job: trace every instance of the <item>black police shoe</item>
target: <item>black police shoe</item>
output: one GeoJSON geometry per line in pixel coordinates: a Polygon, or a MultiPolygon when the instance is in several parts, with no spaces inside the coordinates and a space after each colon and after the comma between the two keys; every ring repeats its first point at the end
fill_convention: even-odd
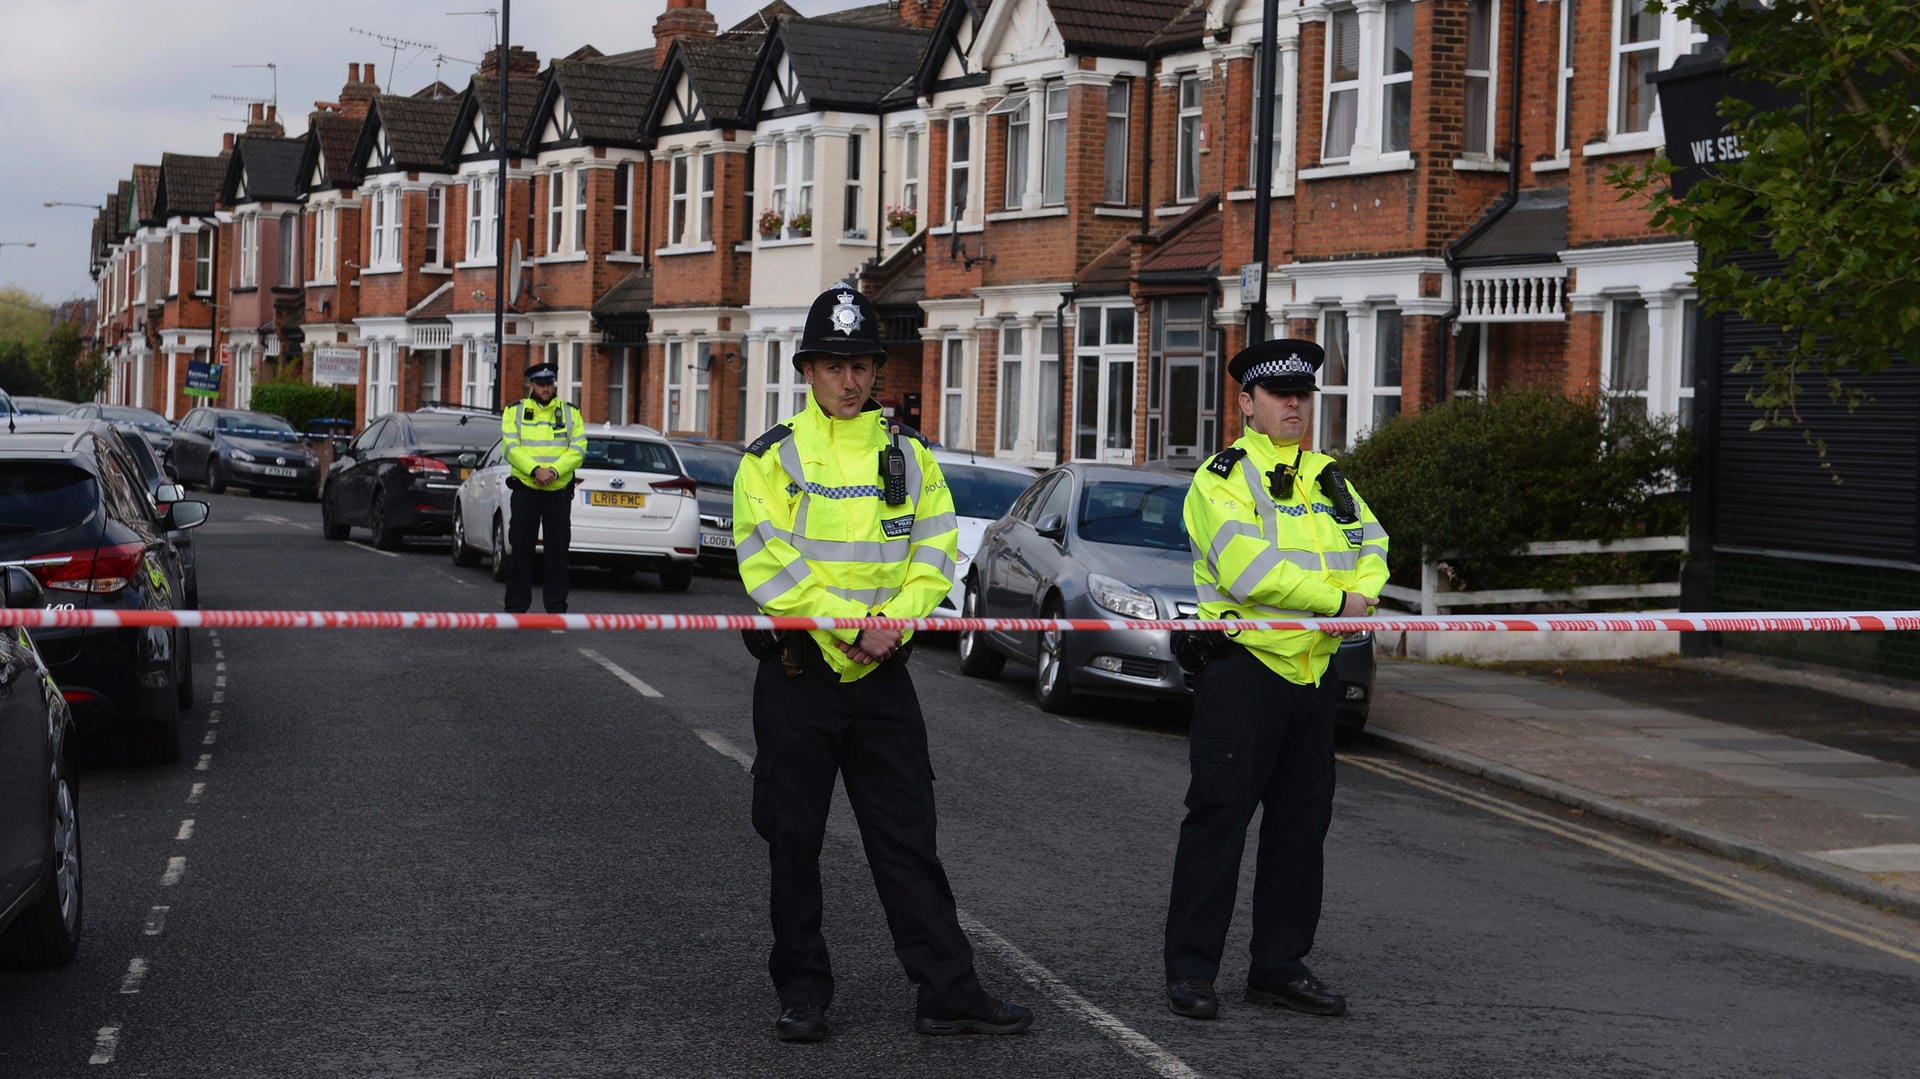
{"type": "Polygon", "coordinates": [[[826,1039],[829,1031],[824,1009],[820,1005],[803,1003],[789,1006],[784,1009],[774,1025],[776,1034],[781,1041],[796,1042],[820,1042],[826,1039]]]}
{"type": "Polygon", "coordinates": [[[1190,978],[1168,982],[1166,990],[1169,1009],[1176,1014],[1197,1019],[1215,1019],[1219,1010],[1219,1000],[1212,983],[1202,979],[1190,978]]]}
{"type": "Polygon", "coordinates": [[[1249,1003],[1280,1006],[1307,1014],[1326,1016],[1339,1016],[1347,1013],[1347,1002],[1344,996],[1328,988],[1310,973],[1275,987],[1263,986],[1249,982],[1244,999],[1249,1003]]]}
{"type": "Polygon", "coordinates": [[[1033,1016],[1030,1010],[1022,1006],[1001,1001],[988,996],[983,997],[958,1015],[942,1017],[921,1016],[916,1018],[915,1029],[920,1033],[928,1035],[982,1034],[1015,1034],[1023,1032],[1031,1025],[1033,1016]]]}

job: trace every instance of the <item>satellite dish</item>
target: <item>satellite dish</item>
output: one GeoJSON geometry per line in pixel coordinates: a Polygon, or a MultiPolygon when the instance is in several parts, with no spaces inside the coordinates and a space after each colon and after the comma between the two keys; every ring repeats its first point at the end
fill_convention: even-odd
{"type": "Polygon", "coordinates": [[[516,238],[512,243],[507,267],[508,287],[507,305],[511,305],[517,302],[521,290],[522,254],[520,241],[516,238]]]}

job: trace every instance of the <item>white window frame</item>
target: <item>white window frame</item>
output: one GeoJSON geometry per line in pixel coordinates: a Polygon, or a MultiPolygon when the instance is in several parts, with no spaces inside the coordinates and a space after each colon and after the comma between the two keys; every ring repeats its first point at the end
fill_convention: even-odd
{"type": "Polygon", "coordinates": [[[635,163],[628,161],[616,163],[614,174],[612,208],[613,252],[627,254],[633,252],[632,233],[634,198],[635,163]]]}
{"type": "Polygon", "coordinates": [[[443,267],[446,263],[446,238],[447,224],[445,210],[445,186],[437,185],[428,188],[425,193],[424,244],[422,266],[443,267]]]}
{"type": "Polygon", "coordinates": [[[1062,373],[1058,326],[1054,320],[1042,318],[1036,345],[1036,392],[1032,394],[1036,436],[1035,454],[1050,455],[1057,453],[1060,438],[1058,404],[1062,373]],[[1053,345],[1048,347],[1050,337],[1053,345]]]}
{"type": "Polygon", "coordinates": [[[1571,109],[1575,70],[1574,33],[1574,4],[1568,0],[1559,2],[1559,53],[1555,127],[1556,139],[1555,158],[1559,161],[1568,161],[1571,151],[1571,109]]]}
{"type": "Polygon", "coordinates": [[[295,212],[287,212],[278,218],[277,285],[284,288],[296,288],[301,286],[299,250],[299,215],[295,212]]]}
{"type": "Polygon", "coordinates": [[[763,383],[763,406],[762,427],[770,427],[805,410],[809,389],[803,376],[791,362],[793,342],[785,337],[771,336],[762,343],[763,383]]]}
{"type": "Polygon", "coordinates": [[[1403,410],[1404,400],[1406,329],[1404,312],[1400,308],[1380,307],[1371,311],[1369,321],[1372,332],[1368,386],[1365,396],[1367,431],[1382,426],[1381,407],[1391,402],[1392,412],[1383,419],[1397,418],[1403,410]],[[1390,384],[1382,370],[1387,361],[1388,339],[1382,328],[1390,317],[1396,328],[1392,360],[1395,371],[1394,379],[1390,384]]]}
{"type": "Polygon", "coordinates": [[[1689,295],[1681,297],[1677,306],[1677,343],[1675,369],[1674,412],[1678,426],[1691,427],[1699,420],[1695,410],[1701,358],[1695,333],[1698,297],[1689,295]]]}
{"type": "Polygon", "coordinates": [[[1012,453],[1017,450],[1023,435],[1024,419],[1022,412],[1026,372],[1028,368],[1026,357],[1026,327],[1017,322],[1001,326],[1000,333],[998,393],[997,453],[1012,453]]]}
{"type": "Polygon", "coordinates": [[[490,263],[494,260],[499,218],[498,176],[492,173],[483,173],[470,176],[467,183],[468,211],[468,234],[466,240],[467,261],[471,263],[490,263]]]}
{"type": "Polygon", "coordinates": [[[973,135],[973,117],[965,113],[955,113],[948,117],[946,196],[944,214],[946,225],[957,227],[966,225],[973,196],[971,166],[973,135]],[[966,134],[966,145],[962,154],[955,155],[960,140],[955,137],[956,126],[966,134]]]}
{"type": "Polygon", "coordinates": [[[1018,88],[1009,92],[1008,96],[988,114],[1003,112],[1006,118],[1004,206],[1008,209],[1019,209],[1023,206],[1030,170],[1033,119],[1030,99],[1024,90],[1018,88]]]}
{"type": "Polygon", "coordinates": [[[1396,416],[1405,397],[1406,355],[1405,311],[1395,306],[1361,303],[1323,308],[1318,317],[1317,338],[1330,357],[1320,372],[1314,406],[1314,447],[1328,453],[1351,446],[1375,427],[1375,415],[1381,402],[1394,401],[1396,416]],[[1383,337],[1380,326],[1387,315],[1400,320],[1400,383],[1388,385],[1381,380],[1383,337]],[[1345,428],[1329,419],[1328,405],[1335,400],[1345,402],[1345,428]],[[1335,366],[1336,357],[1344,361],[1344,384],[1335,366]]]}
{"type": "Polygon", "coordinates": [[[630,347],[614,347],[610,349],[607,379],[608,399],[607,422],[618,425],[631,422],[631,397],[634,349],[630,347]]]}
{"type": "Polygon", "coordinates": [[[941,442],[945,447],[955,449],[974,449],[974,433],[977,423],[968,406],[970,381],[967,377],[969,360],[966,335],[955,334],[944,337],[941,356],[941,442]]]}
{"type": "MultiPolygon", "coordinates": [[[[1270,190],[1276,194],[1287,190],[1285,176],[1288,151],[1286,141],[1290,88],[1286,73],[1287,61],[1277,49],[1275,55],[1277,67],[1273,88],[1273,96],[1270,190]]],[[[1251,86],[1249,90],[1250,112],[1248,120],[1249,142],[1248,170],[1246,182],[1248,190],[1256,189],[1260,138],[1259,119],[1262,46],[1256,41],[1250,66],[1251,86]]]]}
{"type": "Polygon", "coordinates": [[[1411,151],[1405,147],[1393,150],[1383,149],[1393,89],[1402,86],[1411,87],[1420,73],[1416,67],[1404,72],[1388,74],[1388,62],[1393,43],[1388,33],[1393,13],[1402,12],[1410,21],[1414,16],[1413,0],[1386,0],[1380,3],[1334,9],[1328,23],[1323,94],[1321,161],[1326,164],[1360,165],[1377,161],[1409,160],[1411,151]],[[1336,45],[1343,22],[1355,34],[1356,63],[1352,78],[1338,79],[1336,45]],[[1333,122],[1336,98],[1351,94],[1351,128],[1337,131],[1333,122]],[[1349,142],[1344,153],[1335,151],[1335,133],[1345,134],[1349,142]]]}
{"type": "Polygon", "coordinates": [[[850,239],[866,239],[869,233],[860,225],[864,198],[863,172],[866,140],[862,131],[856,130],[848,133],[846,137],[845,185],[843,195],[843,235],[850,239]]]}
{"type": "Polygon", "coordinates": [[[1657,376],[1651,306],[1645,296],[1636,293],[1607,296],[1603,313],[1603,341],[1601,373],[1601,390],[1603,397],[1614,400],[1635,399],[1650,416],[1657,405],[1657,376]],[[1638,368],[1638,385],[1623,383],[1621,366],[1624,359],[1638,368]],[[1633,332],[1623,336],[1623,325],[1633,332]],[[1636,349],[1641,353],[1637,356],[1631,355],[1636,349]]]}
{"type": "Polygon", "coordinates": [[[394,411],[397,406],[398,373],[397,368],[398,342],[391,340],[374,340],[368,343],[367,406],[363,419],[362,426],[387,413],[394,411]]]}
{"type": "Polygon", "coordinates": [[[338,220],[337,207],[328,203],[314,211],[314,223],[315,235],[313,269],[313,282],[317,284],[330,284],[335,282],[335,234],[338,220]]]}
{"type": "Polygon", "coordinates": [[[138,239],[135,243],[137,253],[134,298],[136,305],[145,306],[148,298],[148,284],[150,253],[150,245],[145,239],[138,239]]]}
{"type": "Polygon", "coordinates": [[[1379,110],[1380,156],[1409,155],[1411,143],[1412,108],[1411,96],[1417,71],[1412,52],[1418,47],[1412,24],[1415,18],[1414,0],[1388,0],[1381,11],[1381,28],[1379,56],[1379,110]],[[1391,131],[1392,104],[1396,93],[1403,88],[1408,97],[1408,128],[1405,145],[1388,150],[1387,143],[1391,131]],[[1392,71],[1391,59],[1394,54],[1395,41],[1391,31],[1395,23],[1395,14],[1404,18],[1408,36],[1407,70],[1399,72],[1392,71]]]}
{"type": "Polygon", "coordinates": [[[210,295],[213,283],[212,276],[213,253],[216,241],[214,230],[207,226],[202,226],[195,231],[195,246],[193,290],[195,295],[202,296],[210,295]]]}
{"type": "Polygon", "coordinates": [[[1199,74],[1195,72],[1180,73],[1175,85],[1177,116],[1176,173],[1175,202],[1184,203],[1197,201],[1199,192],[1200,130],[1203,123],[1204,91],[1199,74]],[[1192,89],[1192,103],[1188,104],[1188,88],[1192,89]]]}
{"type": "Polygon", "coordinates": [[[770,168],[769,207],[778,213],[783,222],[787,216],[790,160],[792,155],[788,140],[777,136],[773,141],[773,151],[770,168]]]}
{"type": "Polygon", "coordinates": [[[788,217],[787,234],[789,238],[801,238],[811,236],[817,223],[813,221],[814,207],[815,136],[810,132],[800,135],[798,154],[789,155],[791,160],[797,159],[798,170],[794,184],[795,196],[795,213],[788,217]],[[809,220],[808,228],[804,232],[792,226],[793,217],[805,214],[809,220]]]}
{"type": "Polygon", "coordinates": [[[245,211],[238,216],[237,227],[238,232],[237,287],[242,288],[258,287],[258,234],[259,214],[245,211]]]}
{"type": "Polygon", "coordinates": [[[921,165],[920,160],[920,130],[909,127],[902,136],[900,207],[914,212],[918,224],[918,216],[921,165]]]}
{"type": "Polygon", "coordinates": [[[1474,158],[1492,159],[1494,155],[1498,92],[1502,14],[1500,0],[1469,0],[1465,79],[1463,98],[1463,153],[1474,158]],[[1474,30],[1480,18],[1484,18],[1485,57],[1482,65],[1475,67],[1473,58],[1474,30]],[[1477,125],[1472,122],[1471,107],[1477,95],[1480,101],[1481,117],[1477,125]]]}
{"type": "Polygon", "coordinates": [[[383,187],[368,193],[370,252],[368,269],[377,270],[399,269],[403,256],[400,250],[402,193],[398,187],[383,187]]]}
{"type": "Polygon", "coordinates": [[[1130,110],[1133,78],[1115,77],[1106,89],[1106,116],[1104,152],[1103,203],[1112,206],[1127,206],[1129,171],[1130,110]]]}
{"type": "Polygon", "coordinates": [[[1040,200],[1042,206],[1064,206],[1066,201],[1066,183],[1065,179],[1068,143],[1070,139],[1069,112],[1069,94],[1064,81],[1054,80],[1045,84],[1042,94],[1044,114],[1041,119],[1040,200]]]}
{"type": "Polygon", "coordinates": [[[1140,416],[1139,395],[1141,374],[1138,349],[1138,314],[1130,303],[1077,307],[1074,334],[1075,381],[1069,410],[1070,428],[1062,436],[1070,439],[1072,459],[1114,463],[1132,463],[1135,451],[1135,425],[1140,416]],[[1079,451],[1079,414],[1088,394],[1094,395],[1095,421],[1093,455],[1084,457],[1079,451]],[[1079,381],[1081,366],[1088,360],[1096,365],[1095,385],[1088,387],[1079,381]],[[1124,368],[1125,387],[1118,383],[1124,368]],[[1115,331],[1124,326],[1124,335],[1115,331]]]}
{"type": "Polygon", "coordinates": [[[1705,35],[1694,28],[1691,23],[1669,12],[1659,13],[1656,37],[1630,42],[1623,41],[1631,11],[1644,10],[1646,0],[1613,0],[1611,11],[1607,123],[1608,143],[1625,143],[1624,149],[1641,144],[1650,146],[1659,143],[1662,130],[1658,96],[1650,85],[1645,88],[1650,97],[1644,126],[1631,128],[1621,122],[1624,102],[1623,70],[1630,56],[1652,53],[1653,71],[1664,70],[1705,41],[1705,35]]]}
{"type": "Polygon", "coordinates": [[[569,246],[569,253],[585,253],[589,247],[588,217],[589,199],[588,195],[589,181],[589,170],[584,166],[575,166],[571,171],[571,181],[569,185],[571,204],[569,246]]]}
{"type": "Polygon", "coordinates": [[[176,230],[171,233],[167,277],[166,296],[174,296],[180,291],[181,247],[182,243],[181,232],[176,230]]]}
{"type": "Polygon", "coordinates": [[[713,229],[717,168],[717,155],[709,151],[697,154],[698,182],[695,204],[696,216],[695,235],[699,243],[711,243],[713,239],[713,229]]]}
{"type": "Polygon", "coordinates": [[[689,428],[697,434],[707,434],[711,402],[711,380],[712,366],[717,359],[714,343],[704,338],[697,338],[694,343],[693,388],[692,402],[694,413],[689,428]]]}
{"type": "Polygon", "coordinates": [[[546,255],[557,255],[566,253],[565,236],[567,218],[566,199],[568,188],[565,169],[555,169],[547,174],[547,233],[546,255]]]}
{"type": "Polygon", "coordinates": [[[669,203],[668,244],[673,247],[683,247],[689,245],[688,234],[691,212],[691,153],[679,152],[671,155],[669,163],[669,203]]]}

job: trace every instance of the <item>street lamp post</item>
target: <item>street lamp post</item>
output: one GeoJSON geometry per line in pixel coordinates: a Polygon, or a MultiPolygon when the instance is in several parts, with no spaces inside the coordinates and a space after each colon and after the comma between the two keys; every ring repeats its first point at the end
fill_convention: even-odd
{"type": "Polygon", "coordinates": [[[0,241],[0,248],[11,246],[22,246],[31,248],[37,246],[37,242],[33,241],[0,241]]]}

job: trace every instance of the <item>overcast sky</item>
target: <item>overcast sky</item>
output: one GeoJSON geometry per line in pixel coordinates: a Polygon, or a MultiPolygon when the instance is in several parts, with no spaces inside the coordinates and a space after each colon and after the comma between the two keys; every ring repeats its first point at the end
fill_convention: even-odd
{"type": "MultiPolygon", "coordinates": [[[[373,62],[383,91],[412,93],[435,79],[435,54],[477,62],[495,39],[494,19],[445,13],[498,6],[491,0],[0,0],[0,242],[33,241],[37,247],[0,246],[0,284],[17,284],[51,302],[95,295],[87,270],[92,210],[42,206],[47,199],[99,205],[136,163],[158,164],[162,153],[218,154],[223,132],[243,129],[248,106],[210,95],[271,98],[277,76],[279,111],[289,136],[302,135],[315,100],[337,100],[350,62],[373,62]],[[432,46],[392,48],[353,29],[432,46]],[[278,69],[236,67],[270,62],[278,69]]],[[[646,46],[666,0],[514,0],[510,41],[537,52],[543,64],[589,43],[607,54],[646,46]]],[[[707,0],[722,31],[757,10],[766,0],[707,0]]],[[[861,0],[788,0],[806,15],[858,6],[861,0]]],[[[438,76],[455,89],[464,88],[474,68],[449,58],[438,76]]]]}

